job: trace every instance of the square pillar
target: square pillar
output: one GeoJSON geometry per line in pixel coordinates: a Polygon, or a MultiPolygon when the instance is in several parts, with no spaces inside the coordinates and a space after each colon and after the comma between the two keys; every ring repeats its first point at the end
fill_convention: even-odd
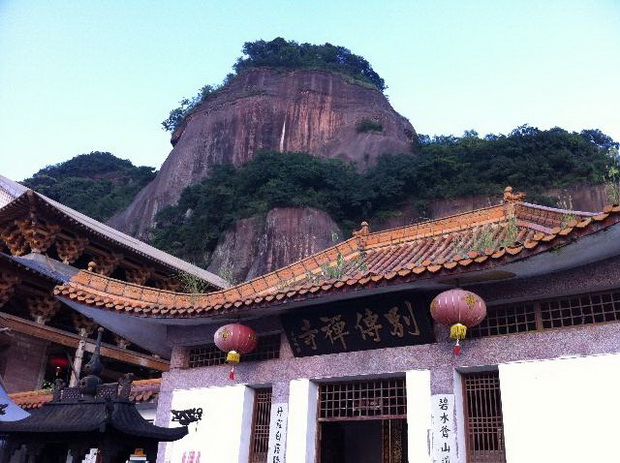
{"type": "Polygon", "coordinates": [[[431,459],[429,451],[429,443],[431,424],[431,374],[429,370],[412,370],[406,372],[407,415],[408,443],[408,461],[419,463],[430,463],[431,459]]]}
{"type": "Polygon", "coordinates": [[[286,455],[286,463],[301,463],[314,462],[316,458],[317,407],[318,395],[318,385],[308,379],[299,379],[290,382],[289,397],[289,410],[286,455]]]}

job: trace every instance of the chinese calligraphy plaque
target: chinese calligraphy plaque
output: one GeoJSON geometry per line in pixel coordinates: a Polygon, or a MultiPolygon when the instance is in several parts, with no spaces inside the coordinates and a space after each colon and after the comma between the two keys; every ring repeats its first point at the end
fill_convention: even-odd
{"type": "Polygon", "coordinates": [[[311,311],[300,311],[282,316],[283,325],[295,356],[303,356],[422,344],[433,342],[434,337],[428,311],[428,301],[423,297],[407,297],[380,296],[313,308],[311,311]]]}

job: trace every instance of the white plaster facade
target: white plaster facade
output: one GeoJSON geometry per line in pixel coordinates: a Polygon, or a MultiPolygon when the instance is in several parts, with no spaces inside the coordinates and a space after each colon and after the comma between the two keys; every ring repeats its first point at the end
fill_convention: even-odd
{"type": "MultiPolygon", "coordinates": [[[[509,463],[565,462],[566,463],[616,461],[613,449],[615,440],[614,433],[620,413],[620,403],[615,392],[620,381],[620,354],[505,363],[498,365],[500,374],[506,445],[506,458],[509,463]]],[[[188,452],[200,452],[199,463],[219,462],[248,463],[253,401],[253,389],[243,384],[224,387],[208,387],[173,391],[172,409],[204,408],[203,420],[190,425],[190,434],[178,442],[168,444],[162,462],[177,463],[188,461],[188,452]]],[[[290,463],[314,463],[317,457],[316,439],[317,421],[318,382],[305,378],[289,382],[286,457],[280,461],[290,463]]],[[[411,463],[434,463],[442,460],[434,458],[430,449],[431,407],[431,372],[427,370],[412,370],[405,372],[408,401],[407,417],[408,427],[408,458],[411,463]]],[[[457,462],[466,463],[462,415],[462,399],[457,377],[455,390],[458,439],[458,453],[457,462]]]]}

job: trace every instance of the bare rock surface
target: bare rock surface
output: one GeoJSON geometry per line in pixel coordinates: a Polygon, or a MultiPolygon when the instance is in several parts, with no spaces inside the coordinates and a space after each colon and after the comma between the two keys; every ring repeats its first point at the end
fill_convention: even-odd
{"type": "Polygon", "coordinates": [[[265,216],[257,216],[240,220],[230,229],[225,234],[214,251],[208,270],[230,279],[237,283],[251,279],[282,267],[333,245],[332,236],[335,234],[341,237],[339,228],[327,213],[311,208],[277,208],[272,210],[265,216]]]}
{"type": "Polygon", "coordinates": [[[124,232],[143,238],[153,225],[156,213],[164,207],[177,202],[183,189],[207,176],[214,165],[229,163],[240,165],[251,159],[258,151],[305,152],[324,158],[338,158],[355,162],[361,171],[372,165],[380,154],[410,152],[415,133],[411,124],[393,109],[384,95],[378,90],[350,82],[340,74],[318,71],[306,71],[278,72],[265,69],[257,69],[241,74],[226,88],[210,97],[180,125],[172,137],[173,149],[161,168],[155,180],[142,190],[127,209],[109,221],[110,225],[124,232]],[[370,120],[383,126],[380,132],[358,132],[357,125],[364,120],[370,120]]]}

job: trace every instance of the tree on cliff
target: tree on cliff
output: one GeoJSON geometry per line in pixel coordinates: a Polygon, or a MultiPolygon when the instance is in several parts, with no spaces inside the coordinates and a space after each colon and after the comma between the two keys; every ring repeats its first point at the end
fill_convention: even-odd
{"type": "Polygon", "coordinates": [[[280,69],[315,69],[339,72],[359,81],[371,84],[381,91],[386,89],[385,82],[372,68],[368,61],[362,57],[354,54],[347,48],[326,43],[322,45],[317,45],[306,43],[299,43],[279,37],[271,41],[267,42],[263,40],[245,43],[242,50],[245,56],[239,58],[233,69],[238,73],[252,68],[261,67],[280,69]]]}

